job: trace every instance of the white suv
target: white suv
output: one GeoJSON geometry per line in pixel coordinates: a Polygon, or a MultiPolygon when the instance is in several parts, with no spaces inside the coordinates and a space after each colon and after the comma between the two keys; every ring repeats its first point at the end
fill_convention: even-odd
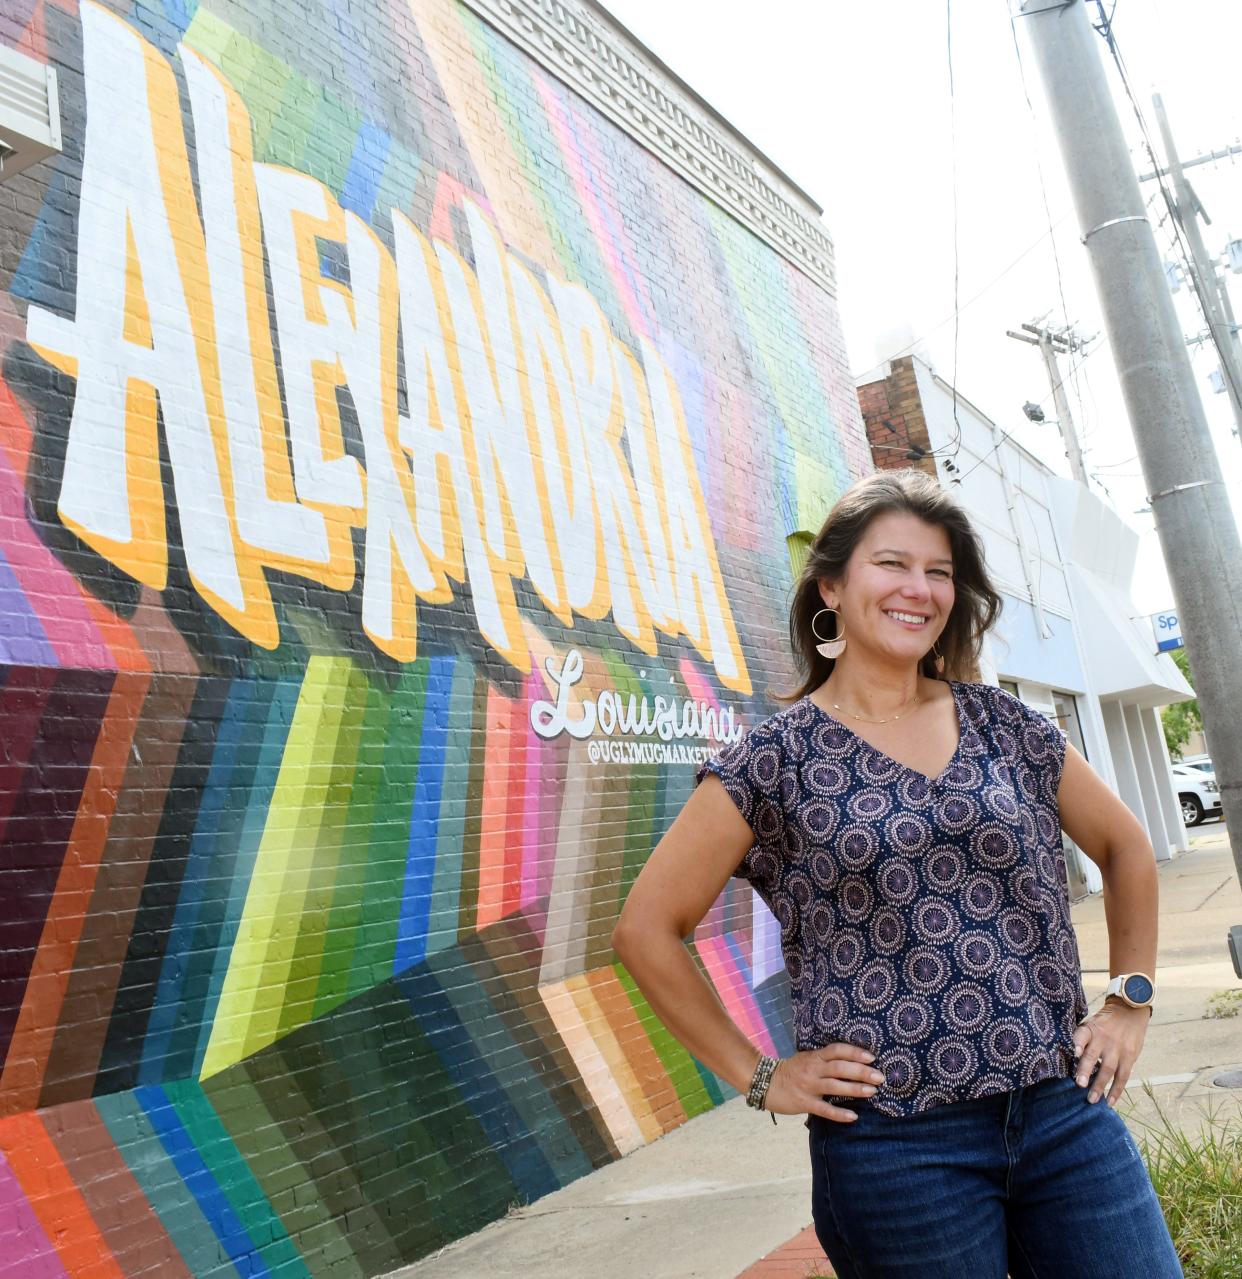
{"type": "Polygon", "coordinates": [[[1214,772],[1203,770],[1203,760],[1198,760],[1193,763],[1175,762],[1171,765],[1172,774],[1178,793],[1183,819],[1187,826],[1197,826],[1209,816],[1222,816],[1222,811],[1219,789],[1214,772]]]}

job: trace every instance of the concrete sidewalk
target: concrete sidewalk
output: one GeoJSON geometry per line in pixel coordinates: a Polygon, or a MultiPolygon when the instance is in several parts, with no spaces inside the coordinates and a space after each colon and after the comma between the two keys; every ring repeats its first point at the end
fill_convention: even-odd
{"type": "MultiPolygon", "coordinates": [[[[1205,1018],[1205,1007],[1212,994],[1242,988],[1228,956],[1227,936],[1230,926],[1242,923],[1242,899],[1223,822],[1217,821],[1199,829],[1189,852],[1160,866],[1160,928],[1156,1007],[1141,1056],[1121,1110],[1138,1136],[1142,1126],[1156,1117],[1142,1086],[1145,1080],[1162,1112],[1181,1128],[1197,1127],[1209,1108],[1235,1114],[1242,1110],[1242,1091],[1213,1087],[1212,1078],[1226,1069],[1242,1069],[1242,1015],[1221,1019],[1205,1018]]],[[[1099,1006],[1108,977],[1107,935],[1101,894],[1075,905],[1073,915],[1084,972],[1084,986],[1093,1009],[1099,1006]]]]}
{"type": "MultiPolygon", "coordinates": [[[[813,1235],[808,1238],[810,1183],[805,1128],[798,1117],[783,1117],[777,1127],[749,1110],[739,1097],[653,1143],[396,1274],[403,1279],[456,1279],[463,1274],[503,1276],[507,1279],[634,1279],[696,1279],[774,1279],[818,1273],[813,1235]]],[[[1162,1110],[1181,1127],[1197,1127],[1210,1107],[1237,1114],[1242,1107],[1242,1090],[1225,1092],[1210,1083],[1224,1069],[1242,1067],[1242,1018],[1205,1020],[1204,1007],[1211,994],[1240,986],[1228,958],[1225,938],[1230,925],[1242,922],[1242,899],[1222,824],[1203,827],[1186,855],[1160,865],[1161,923],[1158,1006],[1123,1109],[1137,1134],[1156,1116],[1141,1086],[1146,1081],[1162,1110]]],[[[1088,997],[1096,1008],[1107,982],[1107,943],[1102,898],[1096,895],[1073,907],[1088,997]]]]}

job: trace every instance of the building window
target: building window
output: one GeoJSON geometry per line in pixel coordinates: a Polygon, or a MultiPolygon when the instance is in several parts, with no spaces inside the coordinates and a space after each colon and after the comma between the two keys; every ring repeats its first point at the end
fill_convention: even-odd
{"type": "MultiPolygon", "coordinates": [[[[1051,694],[1055,711],[1054,721],[1065,734],[1069,744],[1086,757],[1086,752],[1075,694],[1053,689],[1051,694]]],[[[1085,865],[1085,855],[1069,837],[1062,832],[1063,846],[1071,899],[1078,900],[1089,892],[1085,865]]]]}
{"type": "Polygon", "coordinates": [[[1016,698],[1020,696],[1017,681],[1000,678],[998,682],[1000,688],[1009,693],[1016,698]]]}
{"type": "Polygon", "coordinates": [[[1086,758],[1087,753],[1081,727],[1076,698],[1073,694],[1054,690],[1053,699],[1056,712],[1056,723],[1066,735],[1068,741],[1086,758]]]}

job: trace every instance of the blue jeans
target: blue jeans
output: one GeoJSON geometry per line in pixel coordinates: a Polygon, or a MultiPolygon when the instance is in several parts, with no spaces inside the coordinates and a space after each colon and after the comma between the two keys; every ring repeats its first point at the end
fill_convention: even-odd
{"type": "Polygon", "coordinates": [[[843,1125],[814,1116],[809,1118],[814,1223],[819,1240],[840,1279],[1091,1279],[1182,1279],[1182,1270],[1144,1164],[1122,1118],[1102,1101],[1092,1106],[1072,1079],[1051,1079],[1004,1094],[940,1106],[914,1117],[892,1118],[859,1104],[857,1122],[843,1125]]]}

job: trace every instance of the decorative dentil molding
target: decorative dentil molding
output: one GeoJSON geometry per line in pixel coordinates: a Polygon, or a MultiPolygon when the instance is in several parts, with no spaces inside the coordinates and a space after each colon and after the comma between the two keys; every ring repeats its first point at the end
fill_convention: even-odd
{"type": "Polygon", "coordinates": [[[818,219],[822,211],[769,161],[662,65],[602,8],[588,0],[462,0],[471,9],[817,283],[836,296],[833,245],[818,219]]]}

